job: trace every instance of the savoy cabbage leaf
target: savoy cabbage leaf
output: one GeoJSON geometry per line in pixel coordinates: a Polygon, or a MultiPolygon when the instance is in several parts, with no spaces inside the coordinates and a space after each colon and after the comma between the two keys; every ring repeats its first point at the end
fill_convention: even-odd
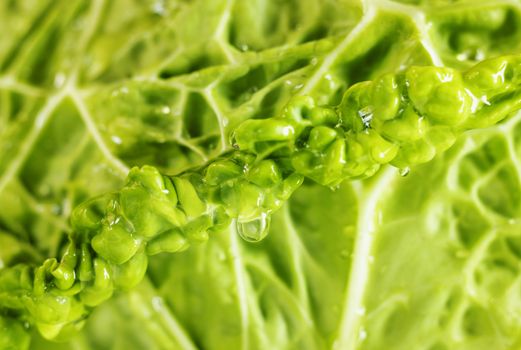
{"type": "MultiPolygon", "coordinates": [[[[47,258],[62,255],[72,230],[70,220],[73,209],[90,198],[120,190],[131,167],[151,165],[172,176],[201,166],[233,149],[232,135],[243,121],[279,116],[292,96],[311,96],[320,105],[337,105],[350,85],[416,66],[437,66],[464,70],[485,59],[520,52],[521,2],[507,1],[267,0],[92,0],[8,0],[0,3],[0,186],[0,269],[7,270],[20,263],[39,265],[47,258]]],[[[521,345],[521,219],[521,116],[514,113],[499,125],[459,135],[455,145],[426,164],[399,169],[386,165],[368,180],[345,181],[328,188],[307,180],[272,217],[268,236],[257,244],[242,239],[234,225],[181,253],[152,255],[144,280],[135,288],[118,292],[93,310],[82,330],[59,344],[45,339],[33,324],[10,325],[17,316],[0,308],[0,349],[67,349],[392,349],[437,350],[518,349],[521,345]]],[[[11,302],[8,288],[0,285],[0,306],[11,302]]]]}

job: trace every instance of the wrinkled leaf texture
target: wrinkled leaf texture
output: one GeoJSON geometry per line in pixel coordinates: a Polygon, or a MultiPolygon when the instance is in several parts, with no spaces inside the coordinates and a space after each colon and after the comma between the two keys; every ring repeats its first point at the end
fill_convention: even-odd
{"type": "MultiPolygon", "coordinates": [[[[234,0],[9,0],[0,2],[0,267],[22,262],[41,262],[45,257],[56,256],[64,246],[71,209],[85,199],[119,188],[129,167],[150,163],[169,175],[203,163],[230,148],[229,137],[235,126],[245,119],[275,116],[292,95],[309,94],[323,104],[337,104],[343,91],[352,84],[412,65],[441,65],[463,69],[484,58],[521,51],[521,1],[432,1],[234,0]]],[[[33,333],[33,349],[383,349],[442,350],[517,349],[521,348],[521,115],[514,115],[496,127],[466,134],[446,153],[427,164],[412,168],[406,177],[395,168],[384,168],[374,179],[344,183],[334,190],[306,183],[274,217],[269,237],[258,245],[242,241],[233,229],[214,235],[210,241],[180,254],[152,257],[146,280],[134,291],[119,294],[94,312],[83,332],[66,344],[51,344],[33,333]]]]}

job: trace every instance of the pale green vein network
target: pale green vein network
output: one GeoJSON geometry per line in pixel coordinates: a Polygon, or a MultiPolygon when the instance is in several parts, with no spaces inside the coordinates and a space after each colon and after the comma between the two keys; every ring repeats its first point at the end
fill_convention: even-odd
{"type": "Polygon", "coordinates": [[[220,19],[214,35],[225,54],[230,63],[236,63],[237,61],[234,52],[231,51],[228,43],[224,37],[227,31],[227,27],[229,26],[229,22],[231,15],[231,11],[235,0],[226,0],[226,5],[224,9],[220,19]]]}
{"type": "Polygon", "coordinates": [[[0,89],[14,91],[27,96],[36,97],[44,96],[46,93],[46,91],[37,87],[18,81],[14,77],[7,75],[0,77],[0,89]]]}
{"type": "Polygon", "coordinates": [[[174,344],[181,350],[193,350],[197,349],[187,334],[166,304],[164,299],[157,292],[150,280],[147,277],[137,291],[131,291],[124,296],[124,299],[129,301],[130,308],[137,317],[141,318],[148,331],[155,339],[159,347],[163,349],[172,349],[174,344]]]}
{"type": "Polygon", "coordinates": [[[302,246],[298,233],[293,223],[290,213],[289,204],[280,209],[284,211],[284,222],[287,233],[288,246],[290,250],[292,268],[295,272],[297,284],[296,285],[298,299],[302,305],[309,305],[309,296],[306,288],[303,267],[303,253],[305,250],[302,246]]]}
{"type": "Polygon", "coordinates": [[[88,130],[94,140],[102,153],[119,172],[123,178],[128,172],[129,168],[122,162],[114,156],[108,148],[98,130],[83,101],[81,97],[74,92],[70,92],[69,94],[73,100],[88,130]]]}
{"type": "MultiPolygon", "coordinates": [[[[6,184],[10,181],[12,177],[16,175],[31,150],[36,140],[48,121],[54,111],[63,100],[68,93],[69,85],[67,85],[52,96],[48,98],[45,104],[37,115],[32,129],[24,142],[21,150],[19,154],[0,179],[0,191],[1,193],[6,184]]],[[[102,0],[93,2],[92,13],[90,17],[91,28],[88,27],[83,36],[79,38],[80,56],[81,58],[86,45],[94,33],[94,27],[96,26],[101,13],[101,9],[103,4],[102,0]]],[[[3,80],[9,85],[17,87],[18,85],[13,83],[12,79],[4,78],[3,80]]],[[[23,89],[27,92],[28,88],[24,85],[23,89]]],[[[73,77],[77,74],[73,71],[71,75],[73,77]]],[[[33,92],[33,89],[29,87],[29,91],[33,92]]]]}
{"type": "Polygon", "coordinates": [[[370,274],[371,258],[373,247],[373,242],[378,232],[379,208],[379,202],[383,200],[392,183],[397,177],[396,169],[391,168],[387,168],[378,177],[367,189],[363,186],[358,196],[359,202],[359,208],[357,234],[353,253],[352,266],[346,292],[343,315],[339,328],[338,336],[333,345],[334,349],[356,349],[359,342],[364,339],[360,336],[362,319],[366,312],[364,302],[365,292],[370,274]]]}
{"type": "MultiPolygon", "coordinates": [[[[0,193],[4,190],[5,186],[15,177],[30,153],[41,133],[60,104],[68,97],[72,99],[91,136],[104,156],[118,171],[122,179],[127,173],[129,168],[111,153],[98,131],[94,121],[87,108],[79,91],[74,86],[76,78],[76,71],[72,70],[69,76],[68,82],[53,95],[48,98],[44,105],[36,115],[33,127],[24,141],[21,150],[0,178],[0,193]]],[[[165,305],[155,296],[152,300],[154,310],[161,319],[165,330],[171,333],[170,337],[184,350],[196,349],[170,311],[165,309],[165,305]]],[[[82,57],[88,43],[95,32],[105,2],[102,0],[92,2],[92,9],[87,29],[79,40],[79,49],[78,57],[82,57]]],[[[38,88],[18,81],[8,75],[0,78],[0,88],[17,92],[29,96],[42,96],[45,91],[38,88]]],[[[144,297],[138,291],[134,291],[128,296],[138,302],[144,297]]],[[[73,344],[79,348],[86,348],[85,343],[79,340],[84,338],[79,336],[73,344]]]]}
{"type": "Polygon", "coordinates": [[[18,172],[32,148],[38,137],[56,108],[62,101],[65,96],[65,92],[63,90],[49,98],[44,106],[36,116],[34,125],[24,142],[22,147],[18,155],[8,167],[7,169],[0,178],[0,192],[4,189],[6,185],[18,172]]]}
{"type": "MultiPolygon", "coordinates": [[[[338,331],[338,337],[333,343],[333,348],[355,350],[365,338],[365,332],[361,326],[366,312],[364,300],[370,272],[371,258],[373,241],[377,231],[379,212],[378,203],[385,198],[384,193],[391,185],[397,174],[395,169],[388,168],[379,177],[376,184],[372,184],[367,190],[362,190],[359,195],[359,215],[357,233],[352,261],[352,266],[347,286],[342,319],[338,331]]],[[[309,93],[337,58],[354,40],[358,39],[363,30],[373,22],[379,9],[397,10],[410,17],[418,28],[418,32],[421,33],[423,45],[431,55],[433,62],[437,65],[442,65],[441,59],[436,55],[424,26],[425,26],[424,14],[417,10],[413,11],[408,7],[383,0],[383,1],[368,2],[364,3],[366,12],[357,26],[324,60],[322,64],[315,74],[306,85],[301,93],[309,93]]]]}
{"type": "Polygon", "coordinates": [[[250,315],[249,317],[248,296],[245,268],[238,240],[240,240],[235,228],[235,222],[232,222],[229,231],[229,239],[231,251],[230,251],[233,262],[233,270],[236,281],[236,288],[238,296],[239,309],[242,333],[241,338],[241,350],[247,350],[249,346],[249,323],[250,315]]]}
{"type": "Polygon", "coordinates": [[[225,126],[228,122],[228,120],[221,109],[219,107],[217,102],[214,97],[210,88],[204,90],[204,95],[210,106],[213,110],[216,116],[219,127],[221,144],[221,152],[225,151],[228,147],[229,142],[226,138],[225,126]]]}
{"type": "Polygon", "coordinates": [[[430,25],[426,21],[424,12],[412,6],[386,0],[375,0],[374,4],[378,8],[388,10],[406,15],[412,20],[416,27],[420,36],[420,42],[427,51],[432,60],[433,64],[437,66],[443,66],[442,60],[439,56],[431,40],[429,33],[430,25]]]}
{"type": "Polygon", "coordinates": [[[308,80],[300,93],[303,94],[309,94],[327,72],[337,59],[352,42],[357,39],[359,34],[364,32],[362,31],[371,24],[375,17],[377,12],[375,7],[371,5],[365,13],[360,21],[357,25],[339,44],[331,53],[326,56],[320,66],[308,80]]]}

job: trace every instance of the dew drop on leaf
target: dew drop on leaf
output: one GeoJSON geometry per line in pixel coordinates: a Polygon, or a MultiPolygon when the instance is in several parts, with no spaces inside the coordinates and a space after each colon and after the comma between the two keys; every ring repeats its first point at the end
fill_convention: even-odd
{"type": "Polygon", "coordinates": [[[157,15],[159,16],[163,16],[166,15],[165,1],[163,0],[164,1],[159,0],[161,1],[156,1],[152,6],[152,12],[157,15]]]}
{"type": "Polygon", "coordinates": [[[155,297],[152,297],[151,301],[153,309],[160,312],[161,311],[165,308],[165,306],[162,298],[158,296],[153,296],[155,297]]]}
{"type": "Polygon", "coordinates": [[[67,79],[66,75],[63,73],[59,72],[54,76],[54,80],[53,83],[55,88],[62,88],[65,83],[67,79]]]}
{"type": "Polygon", "coordinates": [[[408,175],[410,171],[410,168],[408,167],[403,168],[399,169],[399,172],[400,176],[404,177],[408,175]]]}
{"type": "Polygon", "coordinates": [[[232,132],[230,136],[230,140],[229,138],[230,143],[234,149],[239,149],[239,146],[236,140],[236,136],[235,132],[232,132]]]}
{"type": "Polygon", "coordinates": [[[367,337],[367,331],[363,328],[359,330],[358,338],[360,342],[364,341],[367,337]]]}
{"type": "Polygon", "coordinates": [[[246,221],[237,221],[236,224],[237,231],[241,238],[249,242],[256,242],[260,241],[266,237],[269,231],[270,223],[272,218],[266,213],[262,213],[259,217],[252,220],[246,221]]]}
{"type": "Polygon", "coordinates": [[[169,106],[165,105],[160,107],[159,108],[158,110],[159,114],[167,115],[171,113],[171,108],[169,106]]]}
{"type": "Polygon", "coordinates": [[[336,185],[329,186],[330,190],[334,192],[335,191],[339,189],[340,189],[341,185],[340,187],[340,184],[336,184],[336,185]]]}

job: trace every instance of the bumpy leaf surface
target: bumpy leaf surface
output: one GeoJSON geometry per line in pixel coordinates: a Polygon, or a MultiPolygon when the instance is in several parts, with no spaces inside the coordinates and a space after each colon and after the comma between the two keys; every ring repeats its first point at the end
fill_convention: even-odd
{"type": "MultiPolygon", "coordinates": [[[[521,1],[499,1],[275,0],[83,0],[6,0],[0,4],[0,270],[21,263],[40,265],[46,258],[60,256],[66,247],[72,209],[89,198],[120,189],[131,166],[152,165],[169,175],[202,165],[232,148],[231,135],[241,121],[279,116],[292,96],[309,95],[320,105],[338,105],[348,86],[414,66],[438,66],[464,70],[484,59],[521,52],[521,1]]],[[[521,114],[513,114],[499,125],[461,135],[454,146],[425,164],[399,170],[387,165],[368,180],[345,181],[332,189],[307,181],[273,217],[269,235],[258,244],[242,240],[233,226],[180,254],[151,256],[145,279],[137,288],[117,293],[95,309],[81,332],[60,345],[43,339],[33,325],[12,326],[6,321],[17,315],[0,314],[0,348],[63,349],[206,349],[477,350],[482,349],[515,350],[521,348],[521,114]]],[[[9,297],[0,286],[0,303],[9,297]]]]}

